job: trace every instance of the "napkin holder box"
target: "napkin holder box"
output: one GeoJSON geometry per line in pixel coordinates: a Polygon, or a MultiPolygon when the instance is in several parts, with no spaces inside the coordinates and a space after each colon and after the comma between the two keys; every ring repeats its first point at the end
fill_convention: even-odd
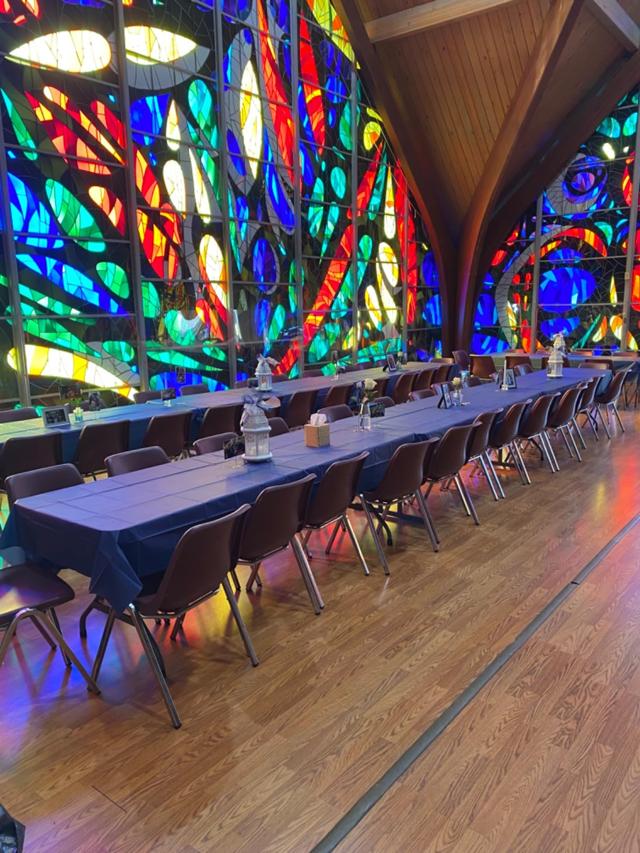
{"type": "Polygon", "coordinates": [[[304,433],[305,445],[308,447],[322,447],[330,445],[330,425],[327,423],[319,425],[315,425],[307,423],[304,427],[304,433]]]}

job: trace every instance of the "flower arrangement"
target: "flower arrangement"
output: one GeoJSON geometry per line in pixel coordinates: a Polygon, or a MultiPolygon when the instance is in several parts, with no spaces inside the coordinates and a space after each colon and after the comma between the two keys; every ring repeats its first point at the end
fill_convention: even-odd
{"type": "Polygon", "coordinates": [[[456,376],[451,380],[451,384],[453,389],[458,391],[462,389],[463,383],[461,377],[456,376]]]}
{"type": "Polygon", "coordinates": [[[353,388],[352,395],[349,401],[350,408],[355,412],[359,412],[363,404],[369,403],[375,399],[377,395],[377,385],[374,379],[367,378],[356,383],[353,388]]]}

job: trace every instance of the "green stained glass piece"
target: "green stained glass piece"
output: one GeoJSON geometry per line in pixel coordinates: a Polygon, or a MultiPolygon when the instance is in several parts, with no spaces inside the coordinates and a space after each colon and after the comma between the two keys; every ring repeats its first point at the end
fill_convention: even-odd
{"type": "Polygon", "coordinates": [[[104,350],[110,355],[115,358],[125,362],[132,362],[135,357],[135,350],[128,342],[122,341],[104,341],[103,346],[104,350]]]}
{"type": "Polygon", "coordinates": [[[42,339],[60,348],[64,348],[73,352],[91,356],[99,360],[101,354],[87,345],[60,323],[51,318],[33,318],[34,314],[38,313],[35,308],[25,303],[21,303],[21,308],[23,327],[26,334],[42,339]]]}
{"type": "Polygon", "coordinates": [[[636,133],[637,125],[637,111],[633,111],[627,118],[625,121],[622,132],[624,136],[632,136],[636,133]]]}
{"type": "Polygon", "coordinates": [[[386,177],[386,155],[383,155],[377,174],[368,209],[368,216],[370,220],[375,219],[380,209],[384,194],[386,177]]]}
{"type": "Polygon", "coordinates": [[[226,363],[228,359],[227,352],[223,348],[210,344],[208,344],[203,346],[202,350],[205,355],[210,358],[219,361],[226,363]]]}
{"type": "Polygon", "coordinates": [[[48,179],[45,185],[46,191],[51,207],[62,230],[76,241],[83,248],[91,252],[103,252],[106,248],[102,233],[93,216],[63,184],[52,179],[48,179]]]}
{"type": "Polygon", "coordinates": [[[122,299],[128,298],[130,294],[129,282],[125,270],[117,264],[109,261],[105,261],[96,263],[96,272],[106,287],[115,295],[122,299]]]}
{"type": "Polygon", "coordinates": [[[616,118],[612,116],[607,116],[600,124],[596,130],[596,133],[599,133],[612,139],[620,138],[620,124],[616,118]]]}
{"type": "Polygon", "coordinates": [[[329,209],[327,217],[321,254],[323,258],[327,250],[336,225],[340,216],[340,209],[337,204],[332,203],[329,209]]]}
{"type": "Polygon", "coordinates": [[[179,311],[171,310],[166,313],[164,319],[165,329],[174,342],[182,346],[191,346],[195,344],[199,333],[202,328],[202,322],[198,316],[191,319],[186,319],[179,311]]]}
{"type": "Polygon", "coordinates": [[[217,128],[215,122],[215,118],[216,112],[212,94],[210,90],[204,81],[200,79],[196,79],[191,82],[188,91],[188,101],[190,109],[199,127],[205,136],[210,145],[214,148],[218,149],[218,141],[217,128]]]}
{"type": "Polygon", "coordinates": [[[352,138],[351,131],[351,105],[348,100],[342,112],[339,124],[339,133],[341,144],[347,151],[351,151],[352,138]]]}
{"type": "Polygon", "coordinates": [[[286,321],[286,311],[282,305],[278,305],[275,309],[269,326],[268,337],[270,341],[278,340],[286,321]]]}
{"type": "Polygon", "coordinates": [[[600,230],[605,236],[605,241],[607,245],[611,244],[613,237],[613,228],[611,224],[601,221],[599,221],[594,223],[600,230]]]}
{"type": "Polygon", "coordinates": [[[7,112],[17,140],[18,144],[24,148],[24,156],[30,160],[36,160],[38,156],[36,149],[36,144],[27,129],[17,109],[7,94],[4,90],[0,90],[7,112]]]}
{"type": "Polygon", "coordinates": [[[147,351],[148,357],[153,360],[166,364],[178,367],[195,370],[200,370],[205,367],[201,362],[183,353],[170,350],[157,350],[149,347],[147,351]]]}
{"type": "Polygon", "coordinates": [[[346,191],[346,176],[344,170],[336,165],[331,172],[331,184],[335,194],[339,199],[343,199],[346,191]]]}
{"type": "Polygon", "coordinates": [[[155,319],[161,314],[161,302],[156,288],[150,281],[142,281],[141,285],[142,293],[142,304],[144,317],[150,319],[155,319]]]}
{"type": "Polygon", "coordinates": [[[307,217],[309,231],[312,237],[317,237],[321,227],[324,214],[324,209],[322,203],[324,200],[324,184],[322,178],[317,177],[312,191],[307,217]]]}

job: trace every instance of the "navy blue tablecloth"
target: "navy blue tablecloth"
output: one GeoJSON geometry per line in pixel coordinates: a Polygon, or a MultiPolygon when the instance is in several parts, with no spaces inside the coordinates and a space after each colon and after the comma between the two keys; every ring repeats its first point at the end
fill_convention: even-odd
{"type": "Polygon", "coordinates": [[[272,439],[273,461],[261,464],[247,464],[239,460],[225,461],[220,453],[193,458],[18,501],[3,532],[0,548],[21,546],[29,557],[56,567],[70,567],[91,578],[90,591],[105,598],[121,611],[141,592],[141,577],[164,570],[181,535],[192,525],[221,516],[246,503],[253,503],[263,487],[289,482],[311,472],[320,477],[332,462],[369,451],[359,488],[366,490],[377,486],[395,449],[401,444],[444,433],[451,426],[472,421],[480,412],[498,408],[551,391],[561,391],[593,375],[603,376],[601,371],[567,369],[562,379],[548,379],[542,373],[521,377],[517,389],[501,393],[493,384],[470,389],[465,393],[470,405],[452,409],[438,409],[434,398],[389,408],[384,418],[375,419],[372,431],[357,431],[355,417],[331,425],[331,445],[324,448],[306,448],[301,430],[272,439]]]}

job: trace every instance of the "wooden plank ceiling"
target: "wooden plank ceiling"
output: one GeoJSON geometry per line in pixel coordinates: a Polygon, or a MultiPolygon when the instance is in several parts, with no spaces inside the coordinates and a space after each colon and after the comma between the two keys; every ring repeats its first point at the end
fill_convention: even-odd
{"type": "Polygon", "coordinates": [[[640,80],[640,0],[418,0],[336,0],[335,4],[351,37],[366,80],[383,115],[430,231],[444,282],[448,342],[467,343],[478,286],[491,253],[513,221],[566,163],[581,142],[627,90],[640,80]]]}

